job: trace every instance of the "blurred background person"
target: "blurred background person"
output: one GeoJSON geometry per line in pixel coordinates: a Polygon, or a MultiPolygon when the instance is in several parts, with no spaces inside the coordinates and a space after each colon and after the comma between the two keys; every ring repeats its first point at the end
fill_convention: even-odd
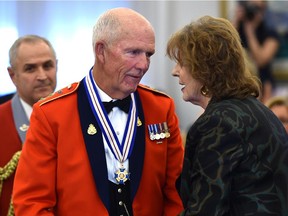
{"type": "Polygon", "coordinates": [[[33,104],[42,98],[46,97],[54,91],[56,86],[56,78],[57,64],[56,55],[54,49],[48,40],[42,37],[35,35],[25,35],[25,36],[18,38],[11,47],[9,51],[10,65],[7,69],[12,80],[16,88],[16,92],[12,99],[0,105],[0,135],[1,139],[0,146],[0,201],[0,216],[13,215],[13,208],[10,203],[15,172],[20,154],[26,135],[29,125],[29,121],[33,104]]]}
{"type": "Polygon", "coordinates": [[[240,35],[241,40],[243,45],[247,52],[250,62],[251,70],[258,75],[262,83],[262,90],[260,96],[260,100],[264,103],[272,96],[275,89],[275,81],[273,76],[272,65],[273,60],[277,53],[280,42],[279,43],[280,38],[276,31],[269,27],[265,21],[265,13],[267,9],[268,5],[267,1],[259,0],[250,0],[248,1],[238,1],[238,2],[234,16],[233,23],[240,35]]]}
{"type": "Polygon", "coordinates": [[[181,196],[185,209],[180,215],[226,216],[231,215],[235,216],[252,215],[288,215],[287,201],[288,161],[288,137],[282,124],[276,116],[261,102],[257,98],[261,90],[259,79],[248,70],[244,51],[237,31],[227,19],[205,16],[194,22],[188,24],[172,35],[167,44],[167,55],[177,63],[171,75],[178,77],[181,88],[183,100],[203,108],[204,112],[196,121],[189,130],[186,141],[183,169],[181,177],[181,196]]]}
{"type": "Polygon", "coordinates": [[[267,101],[266,105],[280,120],[283,124],[285,128],[287,133],[288,133],[288,98],[286,98],[283,96],[274,96],[267,101]]]}

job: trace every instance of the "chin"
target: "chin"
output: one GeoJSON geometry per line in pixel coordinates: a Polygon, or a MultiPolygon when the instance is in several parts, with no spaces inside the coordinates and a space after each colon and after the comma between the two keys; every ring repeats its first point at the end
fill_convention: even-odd
{"type": "Polygon", "coordinates": [[[182,99],[187,102],[189,102],[191,99],[188,94],[185,94],[185,92],[183,92],[182,99]]]}
{"type": "Polygon", "coordinates": [[[182,99],[186,102],[190,102],[190,100],[183,95],[182,99]]]}
{"type": "Polygon", "coordinates": [[[128,93],[129,91],[129,94],[136,91],[137,89],[138,84],[134,85],[127,85],[125,88],[125,92],[127,92],[128,93]]]}
{"type": "Polygon", "coordinates": [[[45,90],[47,91],[43,91],[39,94],[38,94],[40,98],[44,98],[52,94],[54,92],[51,90],[45,90]]]}

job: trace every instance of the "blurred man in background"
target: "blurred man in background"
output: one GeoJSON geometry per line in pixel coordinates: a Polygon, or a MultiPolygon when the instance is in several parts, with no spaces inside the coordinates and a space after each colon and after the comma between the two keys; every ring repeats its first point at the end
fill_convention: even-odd
{"type": "Polygon", "coordinates": [[[23,144],[25,140],[26,135],[29,125],[29,121],[33,104],[42,98],[46,97],[54,91],[56,86],[56,79],[57,63],[55,51],[50,42],[45,38],[35,35],[28,35],[18,38],[9,50],[10,66],[7,68],[12,81],[16,87],[16,92],[13,97],[13,98],[0,105],[0,135],[1,139],[0,146],[0,216],[13,215],[13,208],[10,202],[12,191],[15,171],[23,144]]]}
{"type": "Polygon", "coordinates": [[[270,98],[266,104],[266,105],[279,119],[283,124],[285,128],[287,133],[288,133],[288,99],[282,96],[275,96],[271,98],[270,98]]]}

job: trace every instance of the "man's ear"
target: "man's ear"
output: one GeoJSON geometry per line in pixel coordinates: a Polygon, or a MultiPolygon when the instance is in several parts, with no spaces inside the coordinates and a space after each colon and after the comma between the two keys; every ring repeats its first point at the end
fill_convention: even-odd
{"type": "Polygon", "coordinates": [[[103,63],[105,63],[105,47],[106,47],[104,43],[102,42],[97,42],[95,45],[95,53],[96,57],[98,60],[99,61],[103,63]]]}
{"type": "Polygon", "coordinates": [[[7,70],[11,79],[15,86],[16,84],[16,75],[14,69],[10,66],[6,68],[8,69],[7,70]]]}

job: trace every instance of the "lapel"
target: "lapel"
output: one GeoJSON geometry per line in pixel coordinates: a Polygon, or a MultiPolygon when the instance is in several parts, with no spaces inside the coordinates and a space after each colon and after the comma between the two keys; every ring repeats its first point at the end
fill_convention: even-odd
{"type": "Polygon", "coordinates": [[[107,210],[109,208],[109,186],[108,181],[107,167],[104,148],[101,130],[94,116],[89,103],[84,85],[83,80],[82,80],[79,87],[77,101],[78,99],[78,107],[81,125],[83,135],[86,147],[87,152],[95,182],[98,193],[107,210]],[[90,124],[94,125],[97,131],[96,135],[89,135],[87,132],[90,124]]]}
{"type": "MultiPolygon", "coordinates": [[[[77,100],[82,132],[84,140],[93,175],[96,187],[99,195],[106,208],[108,210],[110,205],[109,198],[109,193],[110,195],[107,170],[107,166],[102,135],[102,132],[92,111],[88,100],[86,90],[84,84],[84,80],[82,80],[79,86],[78,95],[77,100]],[[87,132],[90,124],[93,124],[97,131],[97,133],[93,135],[89,135],[87,132]]],[[[131,174],[130,176],[131,196],[131,201],[133,201],[139,185],[141,178],[144,159],[145,143],[145,131],[144,116],[140,99],[138,93],[135,93],[138,112],[138,116],[142,123],[137,129],[135,140],[135,144],[129,161],[129,170],[131,174]]]]}
{"type": "Polygon", "coordinates": [[[145,122],[143,110],[140,98],[138,93],[136,90],[135,94],[136,104],[138,112],[138,117],[140,120],[142,124],[141,126],[137,126],[137,130],[136,134],[134,147],[131,155],[129,161],[129,170],[131,174],[130,180],[131,190],[131,201],[133,201],[140,183],[144,161],[145,149],[145,122]]]}
{"type": "Polygon", "coordinates": [[[11,103],[13,115],[14,121],[15,126],[22,143],[24,143],[26,137],[26,133],[28,129],[29,125],[29,120],[20,101],[18,94],[15,94],[12,99],[11,103]]]}

